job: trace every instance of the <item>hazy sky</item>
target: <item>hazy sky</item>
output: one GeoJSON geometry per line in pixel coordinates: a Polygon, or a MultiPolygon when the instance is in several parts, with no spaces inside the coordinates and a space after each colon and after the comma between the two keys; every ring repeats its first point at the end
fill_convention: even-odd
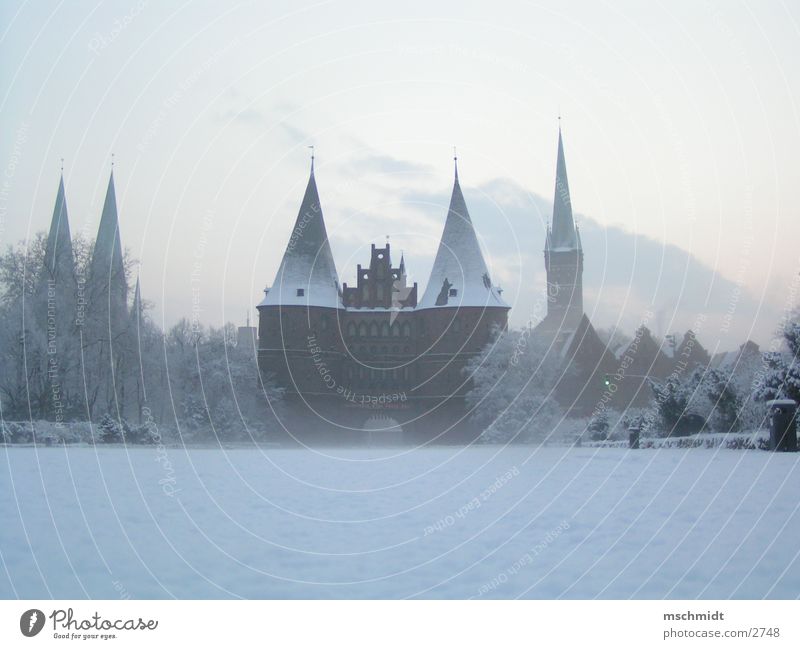
{"type": "Polygon", "coordinates": [[[394,249],[404,249],[411,274],[423,289],[446,213],[452,184],[452,146],[458,145],[460,177],[496,282],[503,284],[516,325],[534,315],[544,290],[542,243],[553,193],[558,116],[561,112],[572,200],[584,236],[586,307],[596,325],[634,328],[643,318],[659,333],[696,328],[704,345],[729,349],[749,337],[766,344],[783,310],[792,303],[800,268],[800,10],[795,2],[362,2],[149,2],[143,1],[2,3],[0,7],[0,175],[0,242],[4,246],[48,227],[63,155],[71,227],[92,237],[98,223],[113,151],[123,244],[141,263],[143,293],[154,305],[154,317],[168,325],[191,312],[194,295],[205,322],[241,321],[273,280],[307,181],[309,144],[316,145],[319,192],[341,280],[353,282],[356,262],[367,263],[369,244],[390,238],[394,249]]]}

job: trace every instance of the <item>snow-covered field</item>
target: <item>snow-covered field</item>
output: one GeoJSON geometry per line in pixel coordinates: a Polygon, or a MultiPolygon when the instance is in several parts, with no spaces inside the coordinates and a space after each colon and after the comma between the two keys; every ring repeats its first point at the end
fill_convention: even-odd
{"type": "Polygon", "coordinates": [[[800,595],[800,455],[716,449],[648,450],[513,447],[356,450],[87,448],[8,448],[0,450],[0,553],[0,596],[30,598],[208,598],[231,597],[266,598],[596,598],[794,598],[800,595]]]}

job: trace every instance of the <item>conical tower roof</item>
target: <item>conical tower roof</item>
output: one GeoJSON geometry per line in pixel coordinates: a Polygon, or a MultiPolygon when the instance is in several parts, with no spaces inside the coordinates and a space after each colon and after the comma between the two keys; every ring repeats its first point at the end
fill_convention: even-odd
{"type": "Polygon", "coordinates": [[[125,276],[118,220],[113,169],[109,181],[103,209],[89,269],[89,282],[95,308],[105,309],[110,308],[109,315],[115,325],[122,325],[127,311],[127,284],[125,276]]]}
{"type": "Polygon", "coordinates": [[[312,158],[311,172],[298,215],[278,271],[272,286],[259,306],[280,306],[287,305],[343,308],[338,277],[325,225],[316,183],[312,158]]]}
{"type": "Polygon", "coordinates": [[[566,249],[572,250],[580,248],[579,241],[573,217],[561,131],[559,127],[557,163],[552,226],[548,232],[547,243],[547,249],[551,250],[566,249]]]}
{"type": "Polygon", "coordinates": [[[63,173],[60,180],[46,246],[42,281],[53,280],[57,282],[72,281],[74,277],[74,259],[68,220],[67,206],[65,196],[63,173]]]}
{"type": "Polygon", "coordinates": [[[441,307],[495,307],[510,308],[493,285],[459,184],[458,171],[456,165],[453,191],[444,228],[425,293],[419,303],[418,309],[441,307]]]}
{"type": "Polygon", "coordinates": [[[93,280],[109,282],[113,284],[119,278],[124,278],[121,242],[119,229],[113,170],[112,171],[109,180],[102,213],[91,261],[90,274],[93,280]]]}
{"type": "Polygon", "coordinates": [[[138,325],[141,319],[143,311],[143,306],[141,298],[140,283],[140,279],[137,275],[133,301],[131,308],[131,319],[138,325]]]}

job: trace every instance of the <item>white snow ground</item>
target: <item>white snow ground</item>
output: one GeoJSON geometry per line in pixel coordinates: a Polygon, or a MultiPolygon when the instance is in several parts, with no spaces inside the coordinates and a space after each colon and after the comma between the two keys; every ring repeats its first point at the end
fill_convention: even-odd
{"type": "Polygon", "coordinates": [[[438,448],[422,450],[176,449],[74,448],[6,448],[0,452],[0,553],[0,596],[4,598],[223,598],[483,598],[795,598],[800,596],[800,455],[758,451],[581,449],[520,447],[438,448]]]}

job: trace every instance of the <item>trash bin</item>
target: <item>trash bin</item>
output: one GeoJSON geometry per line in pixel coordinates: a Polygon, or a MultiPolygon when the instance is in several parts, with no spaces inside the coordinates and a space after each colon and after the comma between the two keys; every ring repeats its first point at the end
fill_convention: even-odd
{"type": "Polygon", "coordinates": [[[767,402],[770,418],[770,449],[774,451],[784,451],[797,452],[796,416],[797,404],[793,399],[780,399],[767,402]]]}
{"type": "Polygon", "coordinates": [[[640,438],[639,440],[640,433],[640,429],[637,425],[633,425],[629,427],[629,449],[640,449],[640,438]]]}

